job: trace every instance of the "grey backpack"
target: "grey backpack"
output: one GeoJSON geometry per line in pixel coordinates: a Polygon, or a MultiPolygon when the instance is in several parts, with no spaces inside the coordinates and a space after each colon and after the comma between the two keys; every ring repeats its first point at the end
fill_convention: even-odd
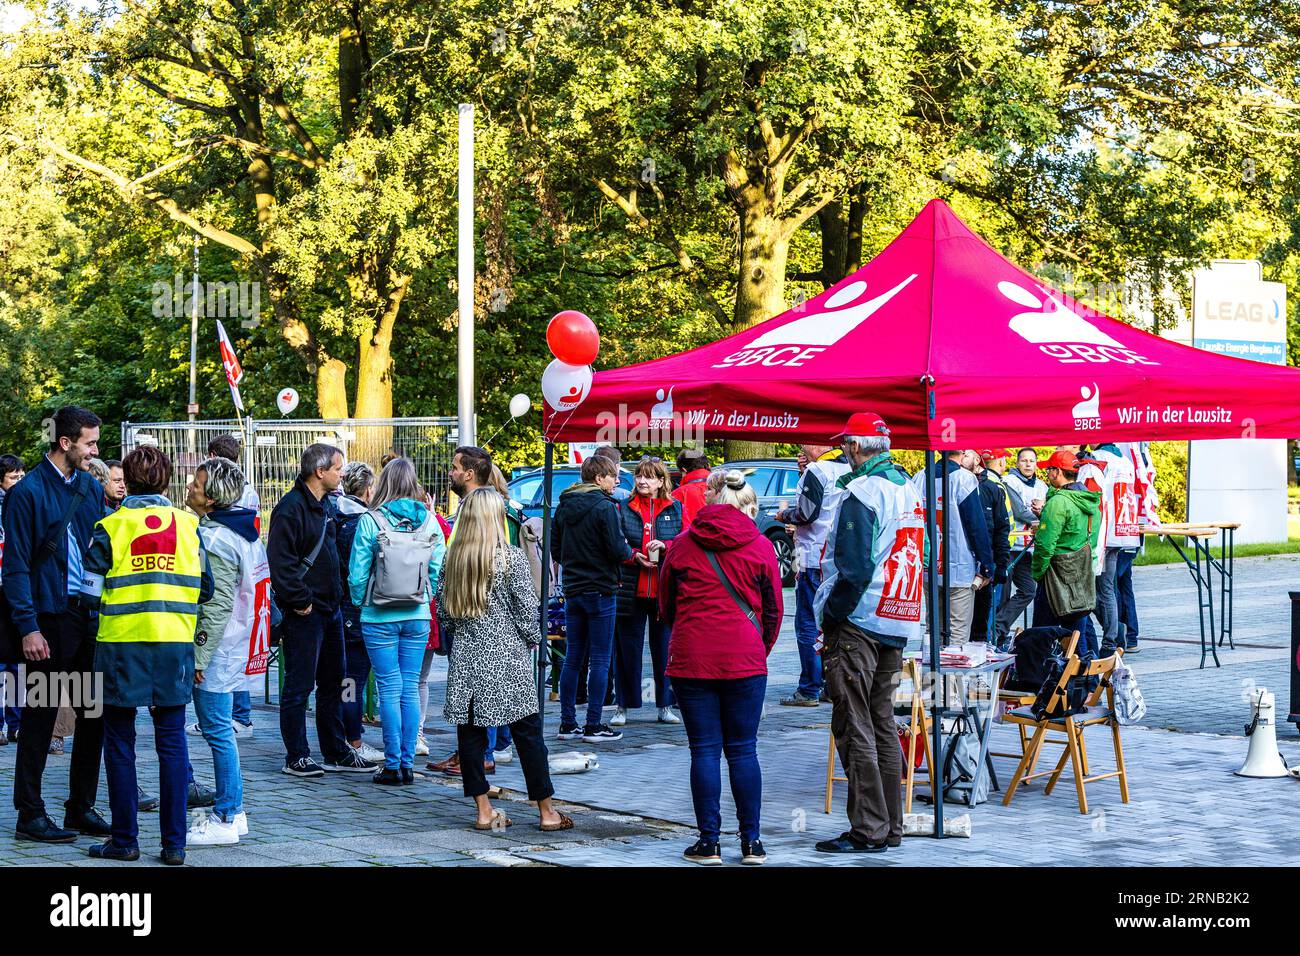
{"type": "Polygon", "coordinates": [[[400,527],[394,527],[379,510],[370,510],[369,514],[377,525],[377,544],[364,603],[378,607],[411,607],[427,602],[430,594],[428,568],[440,531],[434,514],[429,512],[423,524],[416,528],[411,528],[411,522],[403,520],[400,527]]]}

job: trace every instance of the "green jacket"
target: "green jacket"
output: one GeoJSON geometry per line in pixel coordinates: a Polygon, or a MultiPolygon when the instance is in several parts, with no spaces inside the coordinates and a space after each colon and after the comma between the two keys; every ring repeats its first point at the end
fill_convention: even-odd
{"type": "Polygon", "coordinates": [[[1032,575],[1035,580],[1040,580],[1045,574],[1052,558],[1057,552],[1068,553],[1078,550],[1086,542],[1096,549],[1102,519],[1100,513],[1100,492],[1066,489],[1048,489],[1037,532],[1034,537],[1032,575]]]}

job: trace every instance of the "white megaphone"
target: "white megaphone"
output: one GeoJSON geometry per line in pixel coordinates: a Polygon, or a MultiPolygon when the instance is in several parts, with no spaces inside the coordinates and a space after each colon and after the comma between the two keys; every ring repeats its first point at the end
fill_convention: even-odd
{"type": "Polygon", "coordinates": [[[1243,777],[1264,778],[1286,777],[1290,775],[1278,751],[1274,718],[1275,706],[1274,694],[1261,687],[1251,698],[1254,711],[1251,724],[1245,728],[1250,742],[1246,761],[1236,774],[1243,777]]]}

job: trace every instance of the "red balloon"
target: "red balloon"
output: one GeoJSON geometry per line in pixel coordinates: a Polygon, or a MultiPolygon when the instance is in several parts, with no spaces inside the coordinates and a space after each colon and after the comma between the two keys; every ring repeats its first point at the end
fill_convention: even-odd
{"type": "Polygon", "coordinates": [[[546,335],[548,344],[554,356],[564,363],[579,366],[591,365],[595,360],[599,350],[599,334],[594,322],[583,313],[573,310],[566,310],[555,315],[549,323],[546,335]]]}

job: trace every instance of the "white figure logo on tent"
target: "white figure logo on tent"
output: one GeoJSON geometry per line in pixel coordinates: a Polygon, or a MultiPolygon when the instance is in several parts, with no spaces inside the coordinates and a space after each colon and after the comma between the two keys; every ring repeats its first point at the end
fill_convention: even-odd
{"type": "Polygon", "coordinates": [[[669,387],[666,397],[664,388],[659,388],[656,393],[657,404],[652,406],[649,417],[651,423],[662,421],[672,421],[674,410],[672,395],[673,387],[669,387]]]}
{"type": "Polygon", "coordinates": [[[764,346],[795,344],[814,346],[827,346],[834,345],[882,307],[916,278],[917,274],[911,274],[892,288],[876,297],[862,302],[857,302],[867,292],[867,283],[859,279],[836,290],[821,303],[822,310],[772,329],[745,345],[746,349],[764,346]]]}
{"type": "Polygon", "coordinates": [[[1100,417],[1100,391],[1097,384],[1093,383],[1090,390],[1088,386],[1079,387],[1082,400],[1073,406],[1072,415],[1076,422],[1084,421],[1089,422],[1098,421],[1100,417]]]}
{"type": "Polygon", "coordinates": [[[1014,282],[1000,281],[997,287],[1003,296],[1018,305],[1041,311],[1016,313],[1009,321],[1009,328],[1031,343],[1083,343],[1112,346],[1122,348],[1122,344],[1058,301],[1043,286],[1038,286],[1050,306],[1031,291],[1014,282]]]}

